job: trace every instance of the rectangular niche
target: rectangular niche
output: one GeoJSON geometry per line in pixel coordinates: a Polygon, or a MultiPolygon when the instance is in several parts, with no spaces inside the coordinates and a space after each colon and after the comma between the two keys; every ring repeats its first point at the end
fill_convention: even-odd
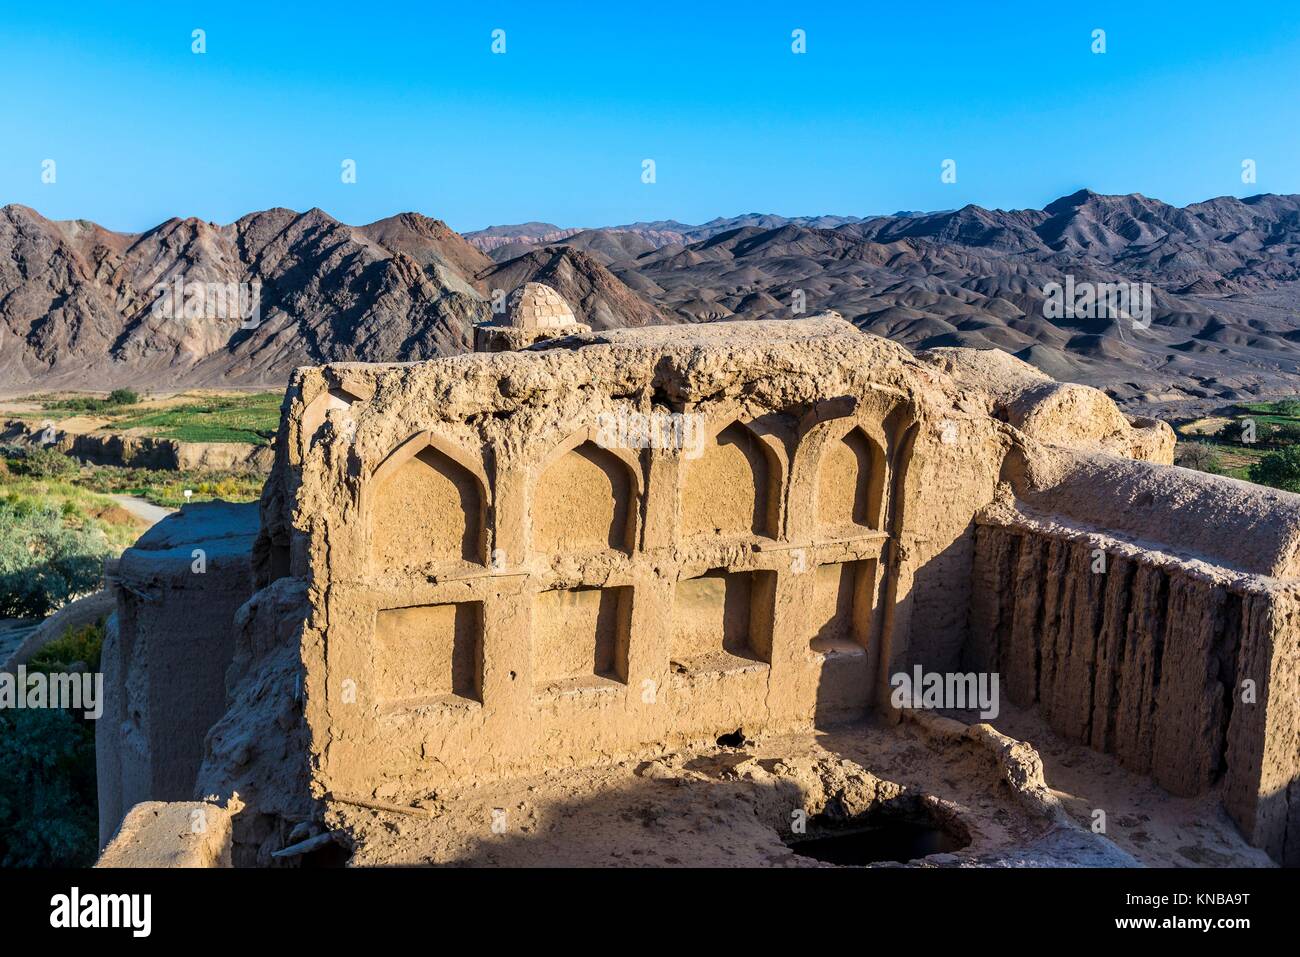
{"type": "Polygon", "coordinates": [[[483,663],[483,610],[481,602],[465,602],[380,610],[376,617],[373,665],[376,694],[381,705],[413,705],[455,700],[481,702],[483,663]]]}
{"type": "Polygon", "coordinates": [[[870,639],[876,581],[876,559],[849,562],[825,564],[816,568],[814,586],[814,632],[810,645],[812,651],[826,655],[864,655],[870,639]]]}
{"type": "Polygon", "coordinates": [[[633,588],[625,587],[560,589],[538,593],[534,598],[532,632],[532,677],[534,688],[539,691],[556,691],[626,682],[632,597],[633,588]]]}
{"type": "Polygon", "coordinates": [[[770,662],[776,574],[768,571],[736,572],[714,569],[699,577],[678,582],[675,591],[671,653],[674,670],[689,672],[721,671],[770,662]]]}

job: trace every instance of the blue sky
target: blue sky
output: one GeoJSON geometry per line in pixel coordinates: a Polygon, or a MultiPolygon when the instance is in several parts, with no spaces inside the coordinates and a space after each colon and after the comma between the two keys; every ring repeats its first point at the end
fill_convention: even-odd
{"type": "Polygon", "coordinates": [[[461,231],[534,219],[577,227],[666,218],[692,222],[744,212],[870,214],[906,209],[1037,206],[1084,186],[1103,192],[1139,192],[1180,204],[1225,195],[1300,191],[1300,7],[1293,3],[859,3],[840,5],[750,2],[724,10],[705,3],[327,3],[292,10],[281,4],[9,4],[0,20],[0,203],[22,202],[53,218],[86,218],[116,229],[141,230],[177,214],[225,223],[262,207],[319,208],[358,224],[408,209],[433,215],[461,231]],[[807,53],[791,53],[791,30],[806,30],[807,53]],[[944,159],[957,160],[957,183],[939,181],[944,159]],[[1257,183],[1241,183],[1242,159],[1256,160],[1257,183]],[[491,32],[506,30],[506,54],[491,53],[491,32]],[[207,53],[190,52],[195,28],[206,30],[207,53]],[[1091,32],[1106,30],[1106,53],[1091,53],[1091,32]],[[344,159],[356,160],[357,182],[340,182],[344,159]],[[656,161],[656,183],[640,181],[645,158],[656,161]],[[45,159],[56,161],[56,182],[40,182],[45,159]]]}

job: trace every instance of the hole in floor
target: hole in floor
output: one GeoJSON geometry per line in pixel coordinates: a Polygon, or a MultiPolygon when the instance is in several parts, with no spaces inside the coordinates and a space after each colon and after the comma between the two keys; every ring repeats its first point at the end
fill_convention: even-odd
{"type": "Polygon", "coordinates": [[[329,869],[346,867],[351,857],[351,851],[337,843],[331,843],[301,856],[300,867],[308,869],[329,869]]]}
{"type": "Polygon", "coordinates": [[[958,850],[970,844],[970,834],[957,820],[941,820],[925,801],[912,799],[892,803],[852,818],[836,818],[820,815],[808,818],[806,834],[785,834],[785,843],[797,855],[840,866],[862,866],[883,862],[905,863],[931,855],[958,850]]]}
{"type": "Polygon", "coordinates": [[[746,739],[742,727],[733,732],[722,734],[716,738],[716,744],[721,747],[736,748],[742,748],[746,743],[746,739]]]}

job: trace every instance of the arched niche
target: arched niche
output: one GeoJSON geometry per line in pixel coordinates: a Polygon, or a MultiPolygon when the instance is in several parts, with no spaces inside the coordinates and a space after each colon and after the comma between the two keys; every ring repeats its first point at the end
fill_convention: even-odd
{"type": "Polygon", "coordinates": [[[303,456],[307,452],[316,434],[325,421],[329,411],[337,409],[347,410],[360,398],[343,388],[334,388],[322,392],[308,403],[299,419],[299,427],[303,456]]]}
{"type": "Polygon", "coordinates": [[[696,458],[684,457],[681,510],[682,533],[686,536],[742,537],[754,535],[776,537],[779,515],[780,461],[764,440],[740,421],[733,421],[705,443],[701,454],[696,458]]]}
{"type": "Polygon", "coordinates": [[[877,530],[881,529],[885,465],[884,455],[877,444],[859,427],[855,426],[843,434],[825,443],[819,464],[817,479],[816,510],[818,524],[824,527],[836,528],[859,526],[877,530]]]}
{"type": "Polygon", "coordinates": [[[457,452],[425,435],[413,438],[389,456],[372,477],[368,503],[371,525],[371,558],[375,569],[418,566],[461,561],[485,564],[485,484],[481,476],[454,457],[457,452]]]}
{"type": "Polygon", "coordinates": [[[635,534],[637,489],[635,474],[622,458],[588,440],[554,454],[541,471],[531,501],[532,546],[534,551],[552,554],[569,551],[591,551],[614,549],[630,552],[635,534]]]}

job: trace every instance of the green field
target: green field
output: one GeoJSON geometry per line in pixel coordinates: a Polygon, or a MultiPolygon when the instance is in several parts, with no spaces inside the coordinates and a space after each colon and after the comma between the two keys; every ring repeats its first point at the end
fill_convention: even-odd
{"type": "Polygon", "coordinates": [[[125,432],[132,430],[155,437],[188,442],[242,443],[260,445],[269,443],[279,428],[281,392],[258,393],[213,395],[189,394],[165,400],[114,401],[110,398],[81,394],[37,394],[24,397],[21,402],[38,405],[40,409],[18,408],[0,413],[0,418],[16,418],[30,423],[51,422],[56,424],[75,417],[88,416],[104,422],[95,432],[125,432]]]}
{"type": "Polygon", "coordinates": [[[239,396],[212,397],[154,411],[127,412],[113,422],[113,430],[148,429],[154,436],[188,442],[224,442],[258,444],[268,444],[278,430],[282,397],[280,393],[268,392],[239,396]]]}
{"type": "Polygon", "coordinates": [[[1226,414],[1179,424],[1175,426],[1178,437],[1175,463],[1205,471],[1291,490],[1300,485],[1300,474],[1292,479],[1287,468],[1283,467],[1283,460],[1296,454],[1294,450],[1300,445],[1300,400],[1286,399],[1276,401],[1243,403],[1233,406],[1226,414]],[[1248,420],[1254,423],[1255,442],[1243,442],[1243,430],[1248,420]]]}

